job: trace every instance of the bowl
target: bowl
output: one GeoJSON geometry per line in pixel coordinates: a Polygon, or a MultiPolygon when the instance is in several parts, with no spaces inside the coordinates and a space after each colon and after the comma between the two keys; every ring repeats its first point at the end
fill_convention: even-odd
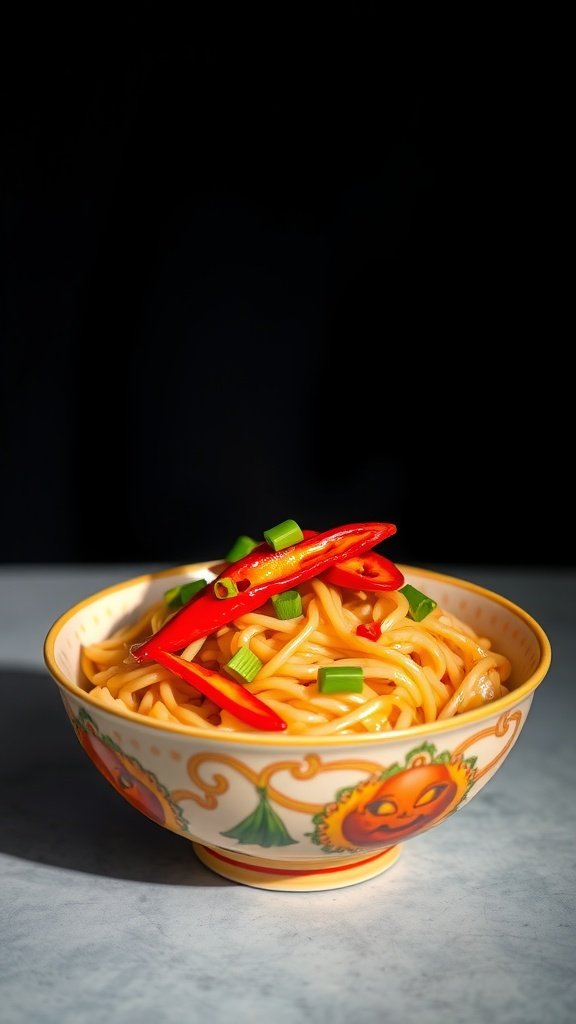
{"type": "Polygon", "coordinates": [[[70,608],[53,623],[44,642],[44,659],[80,744],[97,769],[127,802],[154,822],[188,840],[200,861],[216,874],[235,882],[263,889],[291,891],[335,889],[372,879],[393,866],[406,842],[462,810],[490,781],[518,741],[536,690],[546,676],[551,660],[550,644],[541,626],[524,610],[504,597],[463,579],[411,566],[400,566],[406,580],[493,641],[493,647],[511,659],[512,671],[506,696],[451,718],[402,730],[358,735],[301,737],[279,733],[206,731],[105,709],[87,692],[80,662],[81,646],[103,639],[174,585],[213,574],[214,562],[204,562],[131,578],[96,593],[70,608]],[[386,800],[387,817],[374,821],[376,809],[386,800]]]}

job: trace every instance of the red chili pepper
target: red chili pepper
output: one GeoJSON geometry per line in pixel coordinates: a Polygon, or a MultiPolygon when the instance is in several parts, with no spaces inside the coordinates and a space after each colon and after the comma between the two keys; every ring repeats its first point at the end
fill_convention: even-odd
{"type": "Polygon", "coordinates": [[[159,663],[196,689],[222,709],[228,710],[243,722],[260,730],[279,731],[286,729],[286,722],[262,701],[241,684],[223,677],[218,673],[195,663],[189,662],[178,656],[162,650],[157,650],[154,657],[159,663]]]}
{"type": "Polygon", "coordinates": [[[215,581],[195,596],[144,643],[133,646],[132,653],[139,662],[148,659],[155,659],[158,651],[181,651],[190,643],[215,631],[245,613],[259,608],[271,597],[319,574],[337,563],[357,556],[370,549],[395,532],[396,527],[389,523],[369,522],[343,526],[329,531],[308,536],[302,541],[278,551],[271,551],[268,545],[260,545],[248,555],[223,569],[215,581]],[[214,594],[217,589],[227,590],[218,584],[224,579],[231,581],[239,591],[236,595],[221,599],[214,594]]]}
{"type": "MultiPolygon", "coordinates": [[[[403,586],[404,582],[403,575],[395,564],[383,556],[373,551],[369,551],[364,554],[343,560],[322,574],[322,579],[331,584],[357,590],[361,589],[370,592],[396,590],[403,586]]],[[[314,531],[304,530],[304,538],[315,536],[314,531]]],[[[389,523],[391,527],[388,537],[396,532],[396,527],[389,523]]]]}
{"type": "Polygon", "coordinates": [[[381,635],[381,627],[380,623],[376,621],[371,621],[373,622],[358,625],[356,628],[356,634],[362,637],[376,642],[381,635]]]}
{"type": "Polygon", "coordinates": [[[397,590],[404,585],[404,577],[396,565],[386,558],[371,550],[365,554],[348,559],[327,570],[322,577],[324,581],[334,585],[356,590],[360,589],[369,592],[375,592],[397,590]]]}

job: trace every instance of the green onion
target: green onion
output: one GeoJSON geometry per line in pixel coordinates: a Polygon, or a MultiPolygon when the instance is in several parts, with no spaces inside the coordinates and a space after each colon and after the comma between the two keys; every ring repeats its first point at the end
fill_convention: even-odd
{"type": "Polygon", "coordinates": [[[346,666],[321,666],[318,670],[318,674],[317,678],[319,692],[326,694],[357,692],[362,692],[364,677],[362,667],[346,666]]]}
{"type": "Polygon", "coordinates": [[[409,616],[416,621],[420,622],[432,612],[437,607],[437,603],[431,598],[427,596],[408,583],[404,587],[400,588],[400,592],[404,594],[409,603],[409,616]]]}
{"type": "Polygon", "coordinates": [[[251,682],[255,677],[262,667],[263,663],[248,647],[242,646],[236,652],[233,656],[227,663],[225,667],[229,674],[233,676],[237,681],[244,682],[251,682]]]}
{"type": "Polygon", "coordinates": [[[224,577],[214,582],[213,590],[215,597],[219,599],[226,599],[236,596],[239,592],[235,582],[229,577],[224,577]]]}
{"type": "Polygon", "coordinates": [[[182,604],[186,604],[195,594],[199,592],[207,586],[207,582],[204,578],[199,580],[195,580],[185,584],[181,588],[180,600],[182,604]]]}
{"type": "Polygon", "coordinates": [[[207,582],[203,579],[198,579],[185,584],[174,587],[165,592],[164,597],[167,604],[171,609],[176,609],[187,603],[194,595],[207,586],[207,582]]]}
{"type": "Polygon", "coordinates": [[[164,598],[167,605],[172,608],[176,608],[180,606],[180,594],[181,586],[176,586],[164,592],[164,598]]]}
{"type": "Polygon", "coordinates": [[[265,531],[263,535],[266,542],[276,551],[280,550],[303,540],[303,534],[301,528],[294,520],[288,519],[273,527],[265,531]]]}
{"type": "Polygon", "coordinates": [[[257,547],[259,542],[247,535],[239,535],[226,555],[224,560],[230,563],[236,562],[249,553],[256,547],[257,547]]]}
{"type": "Polygon", "coordinates": [[[300,593],[296,590],[289,590],[272,596],[272,602],[275,611],[278,618],[283,620],[296,618],[302,615],[302,601],[300,593]]]}

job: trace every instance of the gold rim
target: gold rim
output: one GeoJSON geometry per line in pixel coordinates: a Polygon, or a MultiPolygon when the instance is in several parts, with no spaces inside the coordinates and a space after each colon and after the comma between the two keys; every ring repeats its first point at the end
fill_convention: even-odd
{"type": "Polygon", "coordinates": [[[540,655],[537,667],[526,681],[507,695],[481,707],[448,719],[378,734],[310,737],[264,733],[260,734],[223,732],[217,728],[199,729],[175,723],[162,723],[147,719],[127,710],[125,714],[115,714],[90,697],[90,693],[83,690],[67,678],[57,665],[54,653],[56,641],[64,625],[81,610],[106,596],[137,585],[151,583],[164,577],[189,573],[211,568],[222,560],[213,560],[205,562],[183,565],[130,578],[94,593],[77,603],[57,618],[46,635],[43,648],[44,661],[54,679],[71,694],[83,700],[113,721],[126,719],[144,728],[200,738],[260,747],[281,745],[296,748],[366,745],[389,743],[457,729],[470,723],[479,723],[519,704],[538,687],[545,677],[551,664],[551,646],[547,635],[538,622],[521,607],[499,594],[465,579],[414,566],[398,564],[404,574],[412,573],[483,596],[512,612],[530,628],[539,643],[540,655]]]}

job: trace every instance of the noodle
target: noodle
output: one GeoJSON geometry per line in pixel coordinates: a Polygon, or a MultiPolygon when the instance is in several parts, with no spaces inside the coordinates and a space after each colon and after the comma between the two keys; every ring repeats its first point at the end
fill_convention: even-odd
{"type": "MultiPolygon", "coordinates": [[[[438,607],[419,623],[408,617],[409,603],[400,591],[370,594],[342,590],[315,578],[300,586],[303,614],[296,619],[282,620],[267,611],[271,606],[239,616],[235,621],[187,647],[181,656],[226,675],[226,663],[241,646],[250,648],[263,666],[247,688],[285,720],[287,734],[315,736],[376,733],[407,728],[451,717],[505,696],[512,665],[505,656],[491,650],[490,640],[477,636],[470,626],[438,607]],[[360,666],[365,682],[361,693],[322,694],[316,680],[320,665],[360,666]],[[381,634],[377,642],[355,634],[357,625],[380,622],[381,634]]],[[[130,713],[197,728],[247,732],[253,730],[154,661],[141,666],[129,655],[132,644],[145,640],[172,615],[163,600],[148,608],[133,625],[82,649],[81,664],[94,699],[118,713],[130,713]]]]}

